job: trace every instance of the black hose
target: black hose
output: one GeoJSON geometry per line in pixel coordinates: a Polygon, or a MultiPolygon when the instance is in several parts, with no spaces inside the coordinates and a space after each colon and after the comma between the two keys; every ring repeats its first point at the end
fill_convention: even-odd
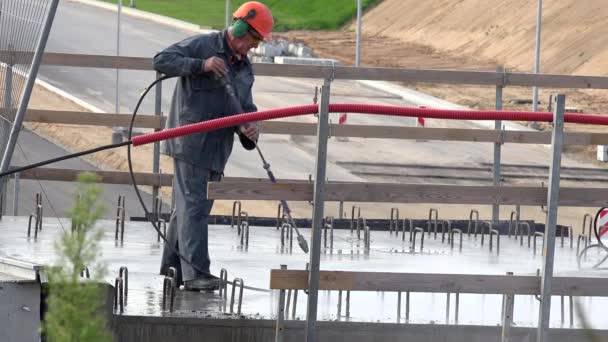
{"type": "MultiPolygon", "coordinates": [[[[161,232],[160,228],[152,218],[138,188],[133,169],[131,153],[131,145],[130,141],[132,137],[132,133],[136,116],[140,106],[143,100],[152,87],[153,87],[160,82],[176,76],[166,76],[166,75],[157,79],[148,86],[141,95],[133,112],[129,127],[128,134],[129,144],[127,144],[127,153],[129,172],[132,183],[137,197],[144,211],[146,219],[148,218],[153,227],[164,242],[171,250],[174,253],[182,260],[198,272],[202,274],[208,274],[189,260],[174,246],[168,241],[165,235],[161,232]]],[[[270,292],[269,290],[265,289],[248,286],[243,286],[243,288],[260,292],[270,292]]],[[[229,281],[225,283],[233,285],[233,283],[229,281]]]]}
{"type": "Polygon", "coordinates": [[[129,141],[114,144],[106,145],[83,151],[66,155],[32,164],[16,168],[12,168],[7,171],[0,174],[0,178],[16,173],[24,171],[46,165],[58,162],[65,160],[74,158],[90,154],[109,149],[120,147],[127,145],[131,145],[132,143],[129,138],[129,141]]]}
{"type": "MultiPolygon", "coordinates": [[[[581,266],[581,260],[588,251],[593,248],[599,248],[603,250],[608,253],[608,248],[602,240],[599,230],[598,223],[599,218],[602,211],[608,209],[608,207],[601,207],[597,212],[594,219],[593,224],[593,229],[594,233],[597,243],[589,245],[582,249],[577,256],[577,263],[580,270],[581,266]]],[[[598,262],[594,264],[591,268],[594,269],[598,269],[602,264],[608,260],[608,254],[598,262]]]]}

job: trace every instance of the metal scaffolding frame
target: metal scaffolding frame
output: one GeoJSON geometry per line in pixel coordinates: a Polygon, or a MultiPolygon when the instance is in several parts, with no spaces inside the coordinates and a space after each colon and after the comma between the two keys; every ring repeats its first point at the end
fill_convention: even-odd
{"type": "MultiPolygon", "coordinates": [[[[0,74],[4,74],[4,107],[0,112],[0,119],[3,123],[0,127],[0,151],[2,151],[2,158],[0,164],[0,173],[8,170],[23,122],[25,114],[30,98],[58,5],[59,0],[33,1],[6,0],[0,3],[0,31],[10,33],[0,40],[0,49],[11,51],[34,51],[31,61],[26,58],[19,57],[15,54],[6,60],[1,60],[1,68],[6,72],[0,74]],[[13,109],[14,98],[20,98],[17,110],[13,109]],[[16,69],[16,65],[27,66],[22,70],[16,69]],[[18,74],[17,86],[13,86],[16,74],[18,74]]],[[[7,178],[0,179],[0,199],[3,204],[0,208],[0,213],[4,212],[5,195],[7,178]]]]}

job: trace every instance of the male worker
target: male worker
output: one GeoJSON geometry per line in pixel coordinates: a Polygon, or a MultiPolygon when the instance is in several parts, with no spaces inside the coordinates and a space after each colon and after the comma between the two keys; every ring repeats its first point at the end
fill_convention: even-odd
{"type": "MultiPolygon", "coordinates": [[[[223,117],[237,113],[224,86],[229,81],[244,112],[257,111],[252,99],[252,87],[254,80],[251,64],[247,56],[250,49],[257,47],[260,42],[269,37],[273,27],[273,18],[269,9],[261,2],[251,1],[243,4],[233,13],[233,23],[229,28],[221,32],[193,36],[168,47],[154,57],[154,69],[164,74],[180,77],[176,85],[166,126],[170,128],[223,117]]],[[[202,291],[213,291],[219,288],[219,279],[210,273],[210,260],[208,248],[208,218],[213,204],[212,200],[207,199],[207,182],[220,180],[232,149],[235,130],[246,149],[253,149],[258,139],[258,128],[255,123],[244,126],[222,129],[178,138],[167,141],[162,152],[174,158],[174,171],[173,192],[175,207],[172,213],[167,236],[168,241],[190,263],[184,262],[168,245],[164,247],[160,273],[166,276],[170,267],[176,267],[178,284],[183,282],[185,290],[202,291]]]]}

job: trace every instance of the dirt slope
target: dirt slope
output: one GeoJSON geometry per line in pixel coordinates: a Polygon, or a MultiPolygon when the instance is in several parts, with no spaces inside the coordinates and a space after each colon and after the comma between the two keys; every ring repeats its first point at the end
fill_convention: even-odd
{"type": "MultiPolygon", "coordinates": [[[[366,35],[391,37],[406,42],[426,45],[438,51],[448,52],[454,55],[474,56],[486,60],[492,60],[511,68],[522,70],[533,71],[537,7],[537,1],[527,0],[504,0],[498,1],[476,0],[433,0],[429,1],[407,0],[386,0],[365,14],[362,29],[366,35]]],[[[544,0],[543,5],[543,17],[541,47],[541,71],[549,73],[581,74],[608,75],[608,66],[605,62],[608,58],[608,0],[544,0]]]]}

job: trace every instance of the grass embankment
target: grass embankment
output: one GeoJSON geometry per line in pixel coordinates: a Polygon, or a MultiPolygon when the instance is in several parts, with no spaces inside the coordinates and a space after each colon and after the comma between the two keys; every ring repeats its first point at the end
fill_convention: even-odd
{"type": "MultiPolygon", "coordinates": [[[[338,29],[350,20],[356,17],[357,5],[356,1],[348,0],[269,0],[263,1],[271,10],[275,19],[275,31],[281,31],[305,29],[312,30],[331,30],[338,29]]],[[[203,27],[218,28],[224,27],[226,0],[134,0],[136,9],[158,14],[196,24],[203,27]]],[[[381,0],[362,0],[363,10],[381,0]]],[[[242,0],[234,1],[230,1],[232,12],[246,1],[242,0]]],[[[123,0],[123,6],[129,6],[130,0],[123,0]]],[[[117,0],[102,0],[111,3],[117,3],[117,0]]]]}

